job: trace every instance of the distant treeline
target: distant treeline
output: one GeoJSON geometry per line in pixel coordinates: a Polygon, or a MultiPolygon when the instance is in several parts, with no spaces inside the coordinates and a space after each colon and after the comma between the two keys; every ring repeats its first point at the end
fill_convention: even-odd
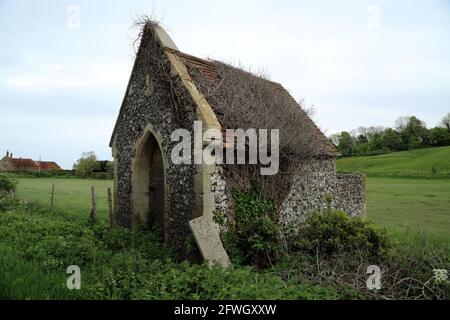
{"type": "Polygon", "coordinates": [[[446,146],[450,146],[450,112],[443,119],[440,125],[434,128],[428,129],[425,122],[414,116],[404,117],[399,118],[396,122],[395,128],[373,127],[368,128],[362,127],[349,132],[345,131],[331,136],[332,142],[337,146],[339,151],[343,156],[362,155],[376,155],[399,151],[405,151],[428,147],[446,146]]]}

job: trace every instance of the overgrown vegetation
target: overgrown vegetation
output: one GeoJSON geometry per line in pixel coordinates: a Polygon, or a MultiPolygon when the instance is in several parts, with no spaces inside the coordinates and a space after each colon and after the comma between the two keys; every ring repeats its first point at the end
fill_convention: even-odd
{"type": "Polygon", "coordinates": [[[303,226],[294,237],[288,240],[289,253],[284,255],[282,260],[274,268],[275,272],[286,279],[306,280],[313,284],[334,288],[345,298],[407,299],[450,299],[450,282],[437,283],[433,270],[450,268],[449,254],[445,252],[439,252],[424,239],[420,247],[413,250],[401,250],[392,246],[386,232],[375,227],[372,223],[359,218],[352,218],[341,212],[328,210],[325,212],[312,215],[307,218],[303,226]],[[382,272],[382,285],[380,290],[369,290],[366,283],[368,277],[366,273],[367,267],[372,265],[378,266],[382,272]]]}
{"type": "Polygon", "coordinates": [[[332,210],[327,210],[326,212],[315,214],[308,217],[305,224],[298,230],[297,235],[290,241],[291,250],[308,252],[313,255],[323,256],[329,256],[333,254],[340,254],[348,252],[358,252],[359,255],[370,258],[377,259],[385,257],[389,254],[391,247],[387,236],[384,230],[379,230],[371,223],[360,217],[350,218],[346,213],[332,210]]]}
{"type": "Polygon", "coordinates": [[[309,217],[300,233],[286,242],[280,241],[273,202],[265,198],[255,187],[251,192],[238,191],[234,193],[237,211],[236,224],[230,223],[225,238],[225,244],[235,264],[229,270],[177,261],[170,250],[160,243],[158,234],[148,231],[109,228],[106,223],[88,224],[88,215],[75,216],[71,213],[56,209],[52,211],[37,203],[11,202],[7,196],[0,203],[0,297],[22,299],[246,299],[359,299],[364,298],[387,299],[448,299],[450,295],[448,282],[440,283],[435,281],[433,269],[449,269],[448,255],[443,255],[426,242],[417,250],[400,250],[390,246],[384,234],[365,221],[351,218],[339,212],[330,211],[309,217]],[[80,265],[82,274],[82,290],[69,291],[65,286],[67,265],[80,265]],[[382,290],[374,291],[366,289],[366,267],[375,264],[382,269],[382,290]]]}
{"type": "Polygon", "coordinates": [[[98,225],[89,224],[87,220],[73,219],[63,212],[55,210],[51,211],[37,204],[15,203],[0,210],[0,297],[11,299],[182,299],[335,299],[340,298],[334,290],[302,283],[293,284],[268,271],[257,272],[250,267],[236,267],[228,269],[214,268],[210,269],[207,265],[197,265],[186,262],[178,262],[169,249],[159,242],[159,237],[153,233],[138,230],[114,229],[102,224],[98,225]],[[67,277],[66,268],[73,264],[81,266],[82,284],[81,290],[70,291],[65,287],[67,277]]]}
{"type": "Polygon", "coordinates": [[[448,253],[439,251],[424,239],[420,247],[412,250],[400,250],[392,245],[387,233],[369,221],[358,217],[353,218],[342,212],[336,211],[329,207],[326,211],[308,216],[300,229],[288,236],[284,245],[277,225],[273,202],[264,198],[256,188],[249,192],[235,191],[236,221],[234,225],[230,223],[222,234],[224,244],[234,263],[256,265],[261,268],[269,268],[288,282],[305,283],[330,288],[337,292],[341,298],[410,299],[448,299],[450,295],[450,282],[441,283],[435,282],[434,269],[448,269],[450,265],[448,253]],[[367,288],[367,266],[378,265],[382,271],[382,289],[372,291],[367,288]]]}
{"type": "Polygon", "coordinates": [[[232,261],[239,264],[243,264],[255,265],[261,267],[272,265],[276,260],[282,248],[281,246],[279,226],[276,222],[276,206],[274,202],[265,199],[260,190],[255,187],[249,192],[245,192],[237,190],[233,192],[236,214],[234,224],[229,224],[226,231],[222,236],[226,249],[230,253],[232,261]]]}
{"type": "Polygon", "coordinates": [[[332,141],[337,145],[340,152],[343,156],[360,155],[376,155],[399,151],[415,150],[420,148],[444,146],[450,146],[450,113],[441,120],[440,126],[428,129],[423,121],[414,116],[398,118],[395,128],[372,127],[368,128],[361,127],[351,132],[342,132],[331,137],[332,141]]]}
{"type": "Polygon", "coordinates": [[[17,186],[17,182],[13,180],[9,177],[5,175],[1,174],[0,175],[0,197],[4,195],[15,191],[17,186]]]}

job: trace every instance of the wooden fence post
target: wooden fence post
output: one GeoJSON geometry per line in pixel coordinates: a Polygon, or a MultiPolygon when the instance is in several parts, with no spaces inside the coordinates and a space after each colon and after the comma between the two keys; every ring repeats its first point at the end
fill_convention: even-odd
{"type": "Polygon", "coordinates": [[[12,190],[10,191],[11,195],[11,199],[13,203],[15,200],[15,195],[14,190],[12,190]]]}
{"type": "Polygon", "coordinates": [[[113,227],[114,225],[113,209],[112,202],[112,197],[111,188],[108,188],[107,191],[108,210],[109,216],[110,226],[113,227]]]}
{"type": "Polygon", "coordinates": [[[90,217],[91,222],[96,222],[97,215],[96,206],[96,199],[95,190],[94,186],[91,186],[92,203],[92,207],[90,217]]]}
{"type": "Polygon", "coordinates": [[[55,188],[55,184],[52,184],[51,200],[51,209],[55,208],[54,207],[54,198],[55,188]]]}

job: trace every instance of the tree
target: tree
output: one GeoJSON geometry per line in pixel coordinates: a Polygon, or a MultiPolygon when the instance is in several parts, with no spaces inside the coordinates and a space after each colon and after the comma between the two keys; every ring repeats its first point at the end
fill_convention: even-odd
{"type": "Polygon", "coordinates": [[[339,140],[338,148],[342,155],[350,155],[354,153],[354,149],[355,145],[353,137],[347,132],[341,132],[339,139],[339,140]]]}
{"type": "Polygon", "coordinates": [[[387,148],[392,151],[398,151],[403,149],[403,143],[398,132],[395,130],[391,128],[387,128],[383,133],[381,139],[381,143],[383,147],[387,148]]]}
{"type": "Polygon", "coordinates": [[[443,119],[442,118],[441,125],[444,129],[445,127],[449,133],[450,131],[450,113],[448,113],[443,119]]]}
{"type": "Polygon", "coordinates": [[[367,144],[369,142],[367,136],[362,134],[361,134],[357,136],[357,143],[360,144],[367,144]]]}
{"type": "Polygon", "coordinates": [[[450,131],[444,128],[438,127],[436,127],[430,130],[430,144],[434,146],[445,146],[450,145],[450,131]]]}
{"type": "Polygon", "coordinates": [[[90,151],[91,152],[83,152],[80,159],[79,158],[75,164],[74,164],[73,168],[79,176],[83,177],[87,177],[91,176],[94,171],[98,170],[98,165],[97,158],[94,152],[90,151]]]}
{"type": "Polygon", "coordinates": [[[101,161],[97,161],[97,164],[95,168],[94,172],[111,173],[113,171],[111,170],[113,167],[113,163],[112,161],[104,160],[99,160],[101,161]]]}
{"type": "Polygon", "coordinates": [[[369,136],[369,147],[372,152],[379,151],[383,148],[382,138],[382,134],[379,132],[375,132],[369,136]]]}
{"type": "Polygon", "coordinates": [[[107,172],[113,174],[114,172],[114,161],[108,161],[107,170],[107,172]]]}
{"type": "Polygon", "coordinates": [[[396,127],[404,144],[405,144],[410,151],[416,148],[421,146],[425,146],[429,144],[429,132],[426,127],[426,123],[414,116],[404,117],[399,118],[396,122],[396,127]]]}

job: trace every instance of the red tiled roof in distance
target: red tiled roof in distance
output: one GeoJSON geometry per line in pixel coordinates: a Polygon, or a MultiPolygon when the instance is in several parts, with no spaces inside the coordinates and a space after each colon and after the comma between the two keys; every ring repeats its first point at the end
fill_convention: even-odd
{"type": "Polygon", "coordinates": [[[38,168],[43,171],[55,170],[59,170],[61,169],[57,163],[55,162],[41,161],[37,161],[36,164],[38,168]]]}

